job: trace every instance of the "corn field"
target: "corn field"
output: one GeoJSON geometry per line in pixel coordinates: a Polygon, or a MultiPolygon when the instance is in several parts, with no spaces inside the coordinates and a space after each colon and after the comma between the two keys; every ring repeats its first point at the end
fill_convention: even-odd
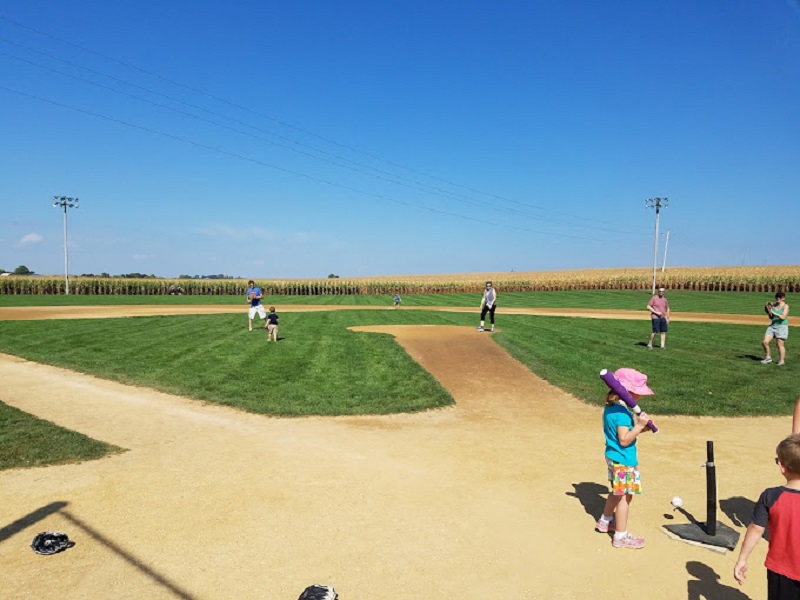
{"type": "MultiPolygon", "coordinates": [[[[626,269],[601,269],[562,271],[385,276],[351,278],[270,280],[264,279],[255,281],[267,295],[358,295],[407,294],[473,293],[482,289],[485,281],[492,280],[499,291],[526,292],[580,290],[650,290],[652,282],[652,270],[645,268],[626,269]]],[[[765,266],[761,267],[674,267],[663,273],[657,271],[657,285],[674,290],[776,292],[800,292],[800,266],[765,266]]],[[[170,294],[235,296],[244,294],[247,288],[247,280],[193,279],[141,279],[74,277],[70,279],[70,293],[78,295],[166,295],[170,294]]],[[[65,280],[58,276],[12,276],[0,277],[0,294],[17,295],[65,294],[65,280]]]]}

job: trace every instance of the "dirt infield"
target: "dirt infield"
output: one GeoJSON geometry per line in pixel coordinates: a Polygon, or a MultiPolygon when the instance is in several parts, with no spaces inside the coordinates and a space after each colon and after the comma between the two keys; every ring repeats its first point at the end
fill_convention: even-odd
{"type": "MultiPolygon", "coordinates": [[[[411,415],[289,419],[268,418],[118,384],[0,354],[1,399],[17,408],[130,450],[120,455],[81,464],[0,472],[0,587],[2,598],[239,599],[294,600],[307,584],[334,584],[342,600],[393,599],[522,599],[615,598],[624,588],[626,597],[754,599],[766,597],[763,541],[751,557],[751,578],[741,592],[731,575],[735,554],[721,554],[668,539],[660,526],[687,520],[669,506],[670,497],[682,495],[687,511],[705,520],[705,440],[715,441],[722,522],[740,530],[762,488],[781,483],[773,461],[775,443],[790,431],[791,417],[734,419],[669,417],[657,419],[662,433],[644,436],[639,445],[646,494],[633,503],[630,529],[649,540],[644,551],[612,549],[609,537],[592,530],[606,492],[600,413],[533,375],[484,334],[455,326],[355,328],[389,333],[456,398],[455,407],[411,415]],[[36,532],[47,530],[65,531],[77,546],[50,558],[34,554],[28,546],[36,532]]],[[[151,314],[166,307],[115,307],[127,314],[151,314]]],[[[186,307],[186,312],[223,312],[217,307],[186,307]]],[[[114,312],[102,306],[94,316],[111,316],[114,312]]],[[[657,398],[647,406],[657,415],[657,398]]],[[[32,309],[40,318],[49,311],[32,309]]]]}

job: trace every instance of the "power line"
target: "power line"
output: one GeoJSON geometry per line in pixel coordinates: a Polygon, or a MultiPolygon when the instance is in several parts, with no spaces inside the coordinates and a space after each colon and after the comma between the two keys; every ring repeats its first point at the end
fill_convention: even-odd
{"type": "Polygon", "coordinates": [[[332,181],[320,178],[265,162],[261,160],[238,153],[225,150],[186,138],[99,113],[0,85],[0,89],[22,96],[34,99],[60,107],[150,133],[176,141],[266,167],[362,195],[398,204],[439,214],[493,226],[543,235],[597,242],[602,240],[573,235],[533,230],[528,228],[512,225],[506,225],[483,219],[473,217],[401,200],[384,195],[366,191],[332,181]]]}
{"type": "MultiPolygon", "coordinates": [[[[20,62],[102,89],[152,105],[218,127],[265,142],[320,161],[383,181],[435,196],[453,199],[459,202],[482,208],[490,208],[494,210],[539,221],[547,221],[558,224],[570,224],[560,220],[532,215],[517,209],[495,205],[488,202],[476,200],[462,195],[454,194],[445,190],[433,191],[423,188],[424,184],[413,185],[402,181],[394,181],[385,177],[371,173],[322,157],[281,144],[246,131],[158,102],[109,86],[21,57],[5,52],[0,52],[0,56],[5,56],[20,62]]],[[[127,82],[91,69],[86,70],[115,80],[127,85],[127,82]]],[[[149,92],[159,94],[169,99],[173,98],[140,86],[135,86],[149,92]]],[[[72,65],[69,61],[53,57],[57,60],[72,65]]],[[[613,232],[624,233],[620,230],[606,229],[613,232]]],[[[79,65],[73,65],[79,68],[84,69],[79,65]]]]}
{"type": "MultiPolygon", "coordinates": [[[[498,210],[535,220],[604,230],[609,232],[631,234],[630,228],[621,230],[615,222],[613,227],[608,227],[609,223],[554,210],[551,206],[544,207],[512,199],[466,186],[413,169],[325,137],[258,111],[156,73],[133,64],[18,22],[0,14],[0,20],[94,55],[149,76],[233,107],[267,119],[278,124],[350,151],[451,186],[517,206],[542,212],[549,216],[532,215],[520,210],[478,200],[412,179],[388,172],[297,141],[242,121],[119,78],[66,60],[6,39],[6,42],[119,82],[191,107],[265,133],[293,144],[350,164],[373,171],[382,175],[368,174],[375,178],[436,196],[445,197],[477,206],[498,210]],[[568,221],[556,219],[548,215],[558,215],[566,217],[568,221]],[[587,226],[580,222],[592,223],[587,226]]],[[[306,156],[363,174],[363,171],[235,129],[217,122],[204,120],[209,123],[289,150],[306,156]]],[[[203,118],[105,86],[101,87],[201,120],[203,118]]],[[[80,78],[8,54],[8,56],[80,80],[80,78]]],[[[82,80],[93,85],[101,85],[87,80],[82,80]]]]}

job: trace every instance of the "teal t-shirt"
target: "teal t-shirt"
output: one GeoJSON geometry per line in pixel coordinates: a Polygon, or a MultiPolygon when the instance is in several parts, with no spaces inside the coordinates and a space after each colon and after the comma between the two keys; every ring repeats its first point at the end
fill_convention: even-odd
{"type": "Polygon", "coordinates": [[[633,415],[630,410],[618,404],[606,406],[603,413],[603,423],[606,446],[605,447],[605,454],[612,462],[628,466],[638,466],[638,462],[636,444],[636,440],[626,448],[621,445],[617,435],[617,427],[622,426],[632,429],[635,423],[633,415]]]}
{"type": "Polygon", "coordinates": [[[774,307],[772,310],[773,314],[771,324],[774,325],[784,325],[788,324],[788,318],[783,317],[784,308],[778,309],[774,307]]]}

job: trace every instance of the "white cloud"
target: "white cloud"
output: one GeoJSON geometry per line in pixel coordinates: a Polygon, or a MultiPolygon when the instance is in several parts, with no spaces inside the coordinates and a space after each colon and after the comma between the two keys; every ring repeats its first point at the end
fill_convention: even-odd
{"type": "Polygon", "coordinates": [[[30,233],[25,235],[19,240],[18,245],[21,246],[26,246],[42,242],[44,238],[40,235],[36,233],[30,233]]]}

